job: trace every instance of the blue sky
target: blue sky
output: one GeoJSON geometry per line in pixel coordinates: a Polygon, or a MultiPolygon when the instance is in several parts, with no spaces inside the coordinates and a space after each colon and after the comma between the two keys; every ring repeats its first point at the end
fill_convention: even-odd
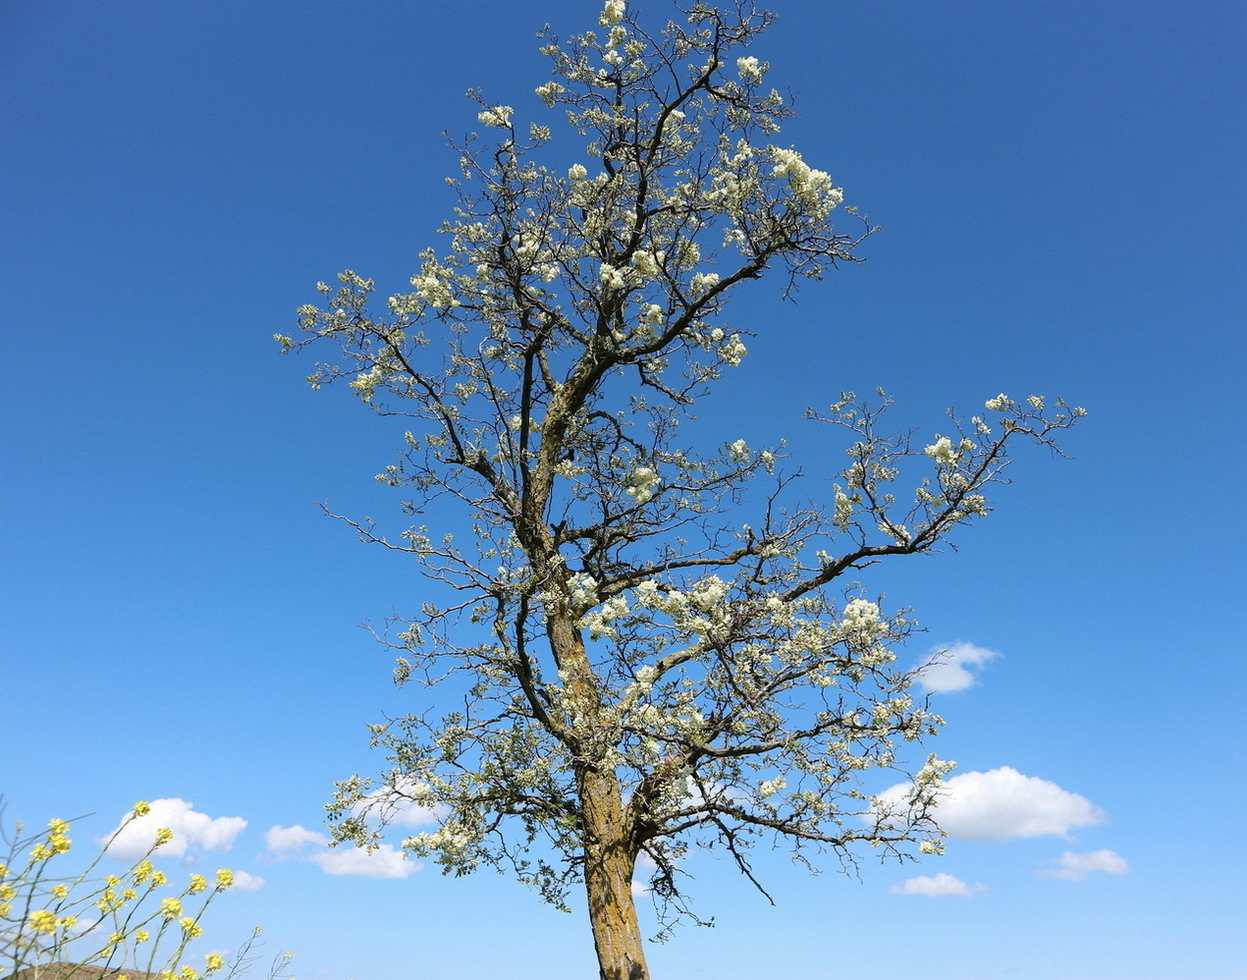
{"type": "MultiPolygon", "coordinates": [[[[935,431],[948,404],[972,411],[995,393],[1061,395],[1092,413],[1067,442],[1072,462],[1025,453],[995,515],[957,540],[961,550],[892,567],[869,581],[926,625],[905,656],[960,641],[992,652],[968,689],[932,695],[949,723],[937,746],[979,789],[944,857],[810,877],[778,854],[763,862],[775,909],[710,855],[688,861],[711,930],[687,928],[650,952],[655,977],[806,978],[865,971],[965,980],[1240,980],[1247,977],[1241,918],[1244,877],[1243,558],[1235,529],[1245,474],[1239,422],[1244,358],[1245,7],[1229,2],[775,1],[781,20],[756,51],[801,112],[782,134],[885,230],[863,248],[869,260],[805,287],[790,305],[765,281],[731,312],[758,335],[744,364],[700,411],[704,423],[759,441],[786,436],[813,466],[829,449],[799,420],[803,408],[882,384],[898,400],[897,423],[935,431]]],[[[136,799],[169,800],[162,812],[194,839],[178,863],[238,867],[264,883],[221,900],[208,943],[226,946],[260,923],[274,948],[292,948],[300,980],[590,976],[595,968],[586,926],[489,872],[458,880],[381,862],[336,867],[314,841],[334,780],[380,767],[363,727],[422,695],[390,686],[388,657],[356,625],[420,601],[416,567],[358,543],[315,506],[397,520],[397,499],[371,478],[392,456],[396,432],[338,391],[311,393],[301,381],[311,364],[278,356],[270,335],[289,331],[317,281],[349,266],[397,291],[447,213],[454,158],[439,134],[477,128],[469,86],[536,118],[545,68],[532,34],[548,20],[564,35],[594,24],[596,2],[136,2],[10,2],[0,7],[0,227],[5,255],[2,636],[0,683],[7,739],[0,774],[10,822],[90,813],[77,838],[106,833],[136,799]]]]}

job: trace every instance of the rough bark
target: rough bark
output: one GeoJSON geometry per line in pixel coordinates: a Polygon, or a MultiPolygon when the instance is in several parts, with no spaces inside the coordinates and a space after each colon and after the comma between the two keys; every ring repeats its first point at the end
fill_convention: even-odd
{"type": "MultiPolygon", "coordinates": [[[[600,685],[587,656],[582,636],[564,609],[550,612],[546,621],[547,634],[565,682],[584,715],[569,737],[576,756],[575,771],[583,830],[583,871],[590,922],[599,963],[601,980],[649,980],[642,937],[631,889],[636,853],[629,817],[622,803],[622,788],[613,768],[601,758],[613,746],[602,743],[595,724],[588,719],[602,708],[600,685]]],[[[566,576],[564,564],[558,562],[548,566],[553,576],[566,576]]]]}
{"type": "Polygon", "coordinates": [[[585,822],[584,873],[590,919],[602,980],[648,980],[649,974],[644,955],[643,939],[638,922],[631,887],[635,856],[626,830],[619,785],[614,773],[603,773],[587,767],[580,775],[581,798],[585,822]]]}

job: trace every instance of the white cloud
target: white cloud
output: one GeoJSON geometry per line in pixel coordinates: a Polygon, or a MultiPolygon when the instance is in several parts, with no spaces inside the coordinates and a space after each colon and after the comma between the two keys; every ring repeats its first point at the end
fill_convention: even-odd
{"type": "Polygon", "coordinates": [[[244,892],[257,892],[265,883],[266,879],[241,870],[234,870],[233,875],[233,889],[244,892]]]}
{"type": "MultiPolygon", "coordinates": [[[[1106,818],[1104,812],[1082,796],[1065,790],[1051,781],[1023,775],[1009,766],[983,772],[967,772],[947,780],[939,791],[939,805],[933,813],[935,822],[952,838],[981,840],[1002,840],[1050,835],[1066,836],[1072,828],[1099,824],[1106,818]]],[[[878,795],[884,805],[901,809],[911,788],[908,784],[898,784],[878,795]]]]}
{"type": "Polygon", "coordinates": [[[986,890],[985,886],[980,883],[970,885],[947,873],[940,873],[933,877],[923,876],[909,879],[900,885],[892,887],[891,891],[896,894],[905,895],[918,895],[930,897],[948,897],[952,896],[971,897],[986,890]]]}
{"type": "Polygon", "coordinates": [[[309,844],[326,845],[331,839],[323,833],[309,830],[297,825],[288,828],[276,825],[265,832],[265,840],[269,853],[281,859],[285,859],[309,844]]]}
{"type": "Polygon", "coordinates": [[[331,838],[326,834],[306,829],[301,826],[283,827],[278,824],[265,833],[265,837],[269,852],[278,860],[294,859],[307,861],[315,864],[328,874],[377,878],[404,878],[421,870],[422,864],[408,860],[405,853],[388,844],[382,844],[372,851],[351,846],[330,847],[331,838]]]}
{"type": "Polygon", "coordinates": [[[938,693],[948,693],[964,690],[976,684],[978,679],[968,668],[980,668],[989,661],[1001,656],[998,652],[962,641],[949,646],[934,646],[925,662],[918,669],[917,680],[926,691],[938,693]]]}
{"type": "Polygon", "coordinates": [[[421,870],[422,864],[408,860],[404,852],[395,850],[390,844],[383,844],[370,853],[363,848],[351,847],[329,848],[312,853],[309,859],[328,874],[344,876],[359,876],[373,878],[405,878],[421,870]]]}
{"type": "Polygon", "coordinates": [[[361,817],[370,823],[416,827],[438,824],[451,811],[443,804],[426,805],[416,802],[426,785],[412,779],[405,779],[392,786],[380,787],[352,806],[351,815],[361,817]]]}
{"type": "Polygon", "coordinates": [[[1038,872],[1040,876],[1075,881],[1085,880],[1090,873],[1098,871],[1106,873],[1119,875],[1128,873],[1130,869],[1128,862],[1112,850],[1103,849],[1097,851],[1080,853],[1064,852],[1057,863],[1059,867],[1038,872]]]}
{"type": "MultiPolygon", "coordinates": [[[[173,832],[172,840],[160,848],[158,853],[163,856],[184,856],[189,846],[209,850],[229,850],[238,836],[247,825],[247,821],[239,817],[226,817],[214,818],[194,810],[194,804],[178,798],[166,798],[152,801],[147,815],[119,823],[120,832],[108,848],[109,855],[119,860],[130,861],[144,856],[151,847],[160,829],[166,828],[173,832]]],[[[109,834],[98,842],[104,843],[113,835],[109,834]]]]}

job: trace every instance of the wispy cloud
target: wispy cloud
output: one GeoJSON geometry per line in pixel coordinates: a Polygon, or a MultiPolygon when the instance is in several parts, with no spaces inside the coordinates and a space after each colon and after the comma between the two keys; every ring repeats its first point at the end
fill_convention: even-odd
{"type": "Polygon", "coordinates": [[[937,646],[932,648],[927,658],[918,670],[917,680],[926,691],[937,693],[949,693],[964,690],[975,685],[978,679],[970,668],[977,670],[990,661],[1001,656],[998,652],[960,641],[950,646],[937,646]]]}
{"type": "Polygon", "coordinates": [[[1131,870],[1128,862],[1114,851],[1106,849],[1096,851],[1079,853],[1065,851],[1058,860],[1056,868],[1043,869],[1038,872],[1039,876],[1074,881],[1085,880],[1092,872],[1100,872],[1118,875],[1127,874],[1131,870]]]}
{"type": "MultiPolygon", "coordinates": [[[[947,780],[939,792],[939,804],[932,816],[949,837],[976,840],[1003,840],[1051,835],[1066,836],[1072,828],[1099,824],[1107,818],[1104,812],[1084,797],[1063,789],[1051,781],[1024,775],[1009,766],[984,772],[967,772],[947,780]]],[[[912,787],[908,784],[898,784],[878,795],[885,807],[901,812],[912,787]]]]}
{"type": "MultiPolygon", "coordinates": [[[[118,828],[124,827],[108,847],[109,856],[124,861],[136,860],[146,854],[152,846],[159,830],[166,828],[172,832],[173,838],[157,852],[162,856],[183,856],[192,848],[210,851],[229,850],[238,836],[247,827],[247,821],[239,817],[211,817],[194,809],[194,804],[179,798],[165,798],[151,801],[149,812],[144,816],[133,819],[127,825],[124,819],[118,824],[118,828]]],[[[110,838],[110,834],[98,840],[102,844],[110,838]]]]}
{"type": "Polygon", "coordinates": [[[932,877],[922,876],[909,879],[900,885],[890,888],[893,893],[903,895],[917,895],[931,897],[972,897],[985,891],[987,887],[979,883],[971,885],[947,873],[941,873],[932,877]]]}
{"type": "Polygon", "coordinates": [[[269,853],[277,860],[295,859],[315,864],[328,874],[377,878],[405,878],[421,870],[424,865],[407,859],[406,854],[388,844],[382,844],[372,850],[347,846],[339,848],[330,847],[331,839],[328,835],[299,826],[284,827],[277,825],[266,832],[265,837],[269,853]]]}

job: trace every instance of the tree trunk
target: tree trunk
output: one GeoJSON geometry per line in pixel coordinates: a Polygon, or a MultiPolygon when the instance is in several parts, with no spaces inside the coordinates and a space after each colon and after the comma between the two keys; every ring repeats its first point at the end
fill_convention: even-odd
{"type": "Polygon", "coordinates": [[[650,980],[631,887],[635,858],[624,823],[619,784],[613,773],[603,773],[587,769],[579,774],[582,807],[585,820],[584,872],[590,920],[600,967],[600,980],[650,980]]]}
{"type": "MultiPolygon", "coordinates": [[[[583,828],[584,875],[591,926],[600,967],[600,980],[650,980],[631,887],[636,852],[622,801],[622,789],[612,766],[601,761],[608,746],[596,744],[594,723],[586,721],[577,732],[576,777],[583,828]]],[[[564,607],[547,616],[546,626],[551,646],[573,703],[589,718],[601,709],[601,685],[587,658],[582,638],[564,607]]],[[[561,563],[550,563],[549,576],[567,589],[567,567],[561,563]]]]}

